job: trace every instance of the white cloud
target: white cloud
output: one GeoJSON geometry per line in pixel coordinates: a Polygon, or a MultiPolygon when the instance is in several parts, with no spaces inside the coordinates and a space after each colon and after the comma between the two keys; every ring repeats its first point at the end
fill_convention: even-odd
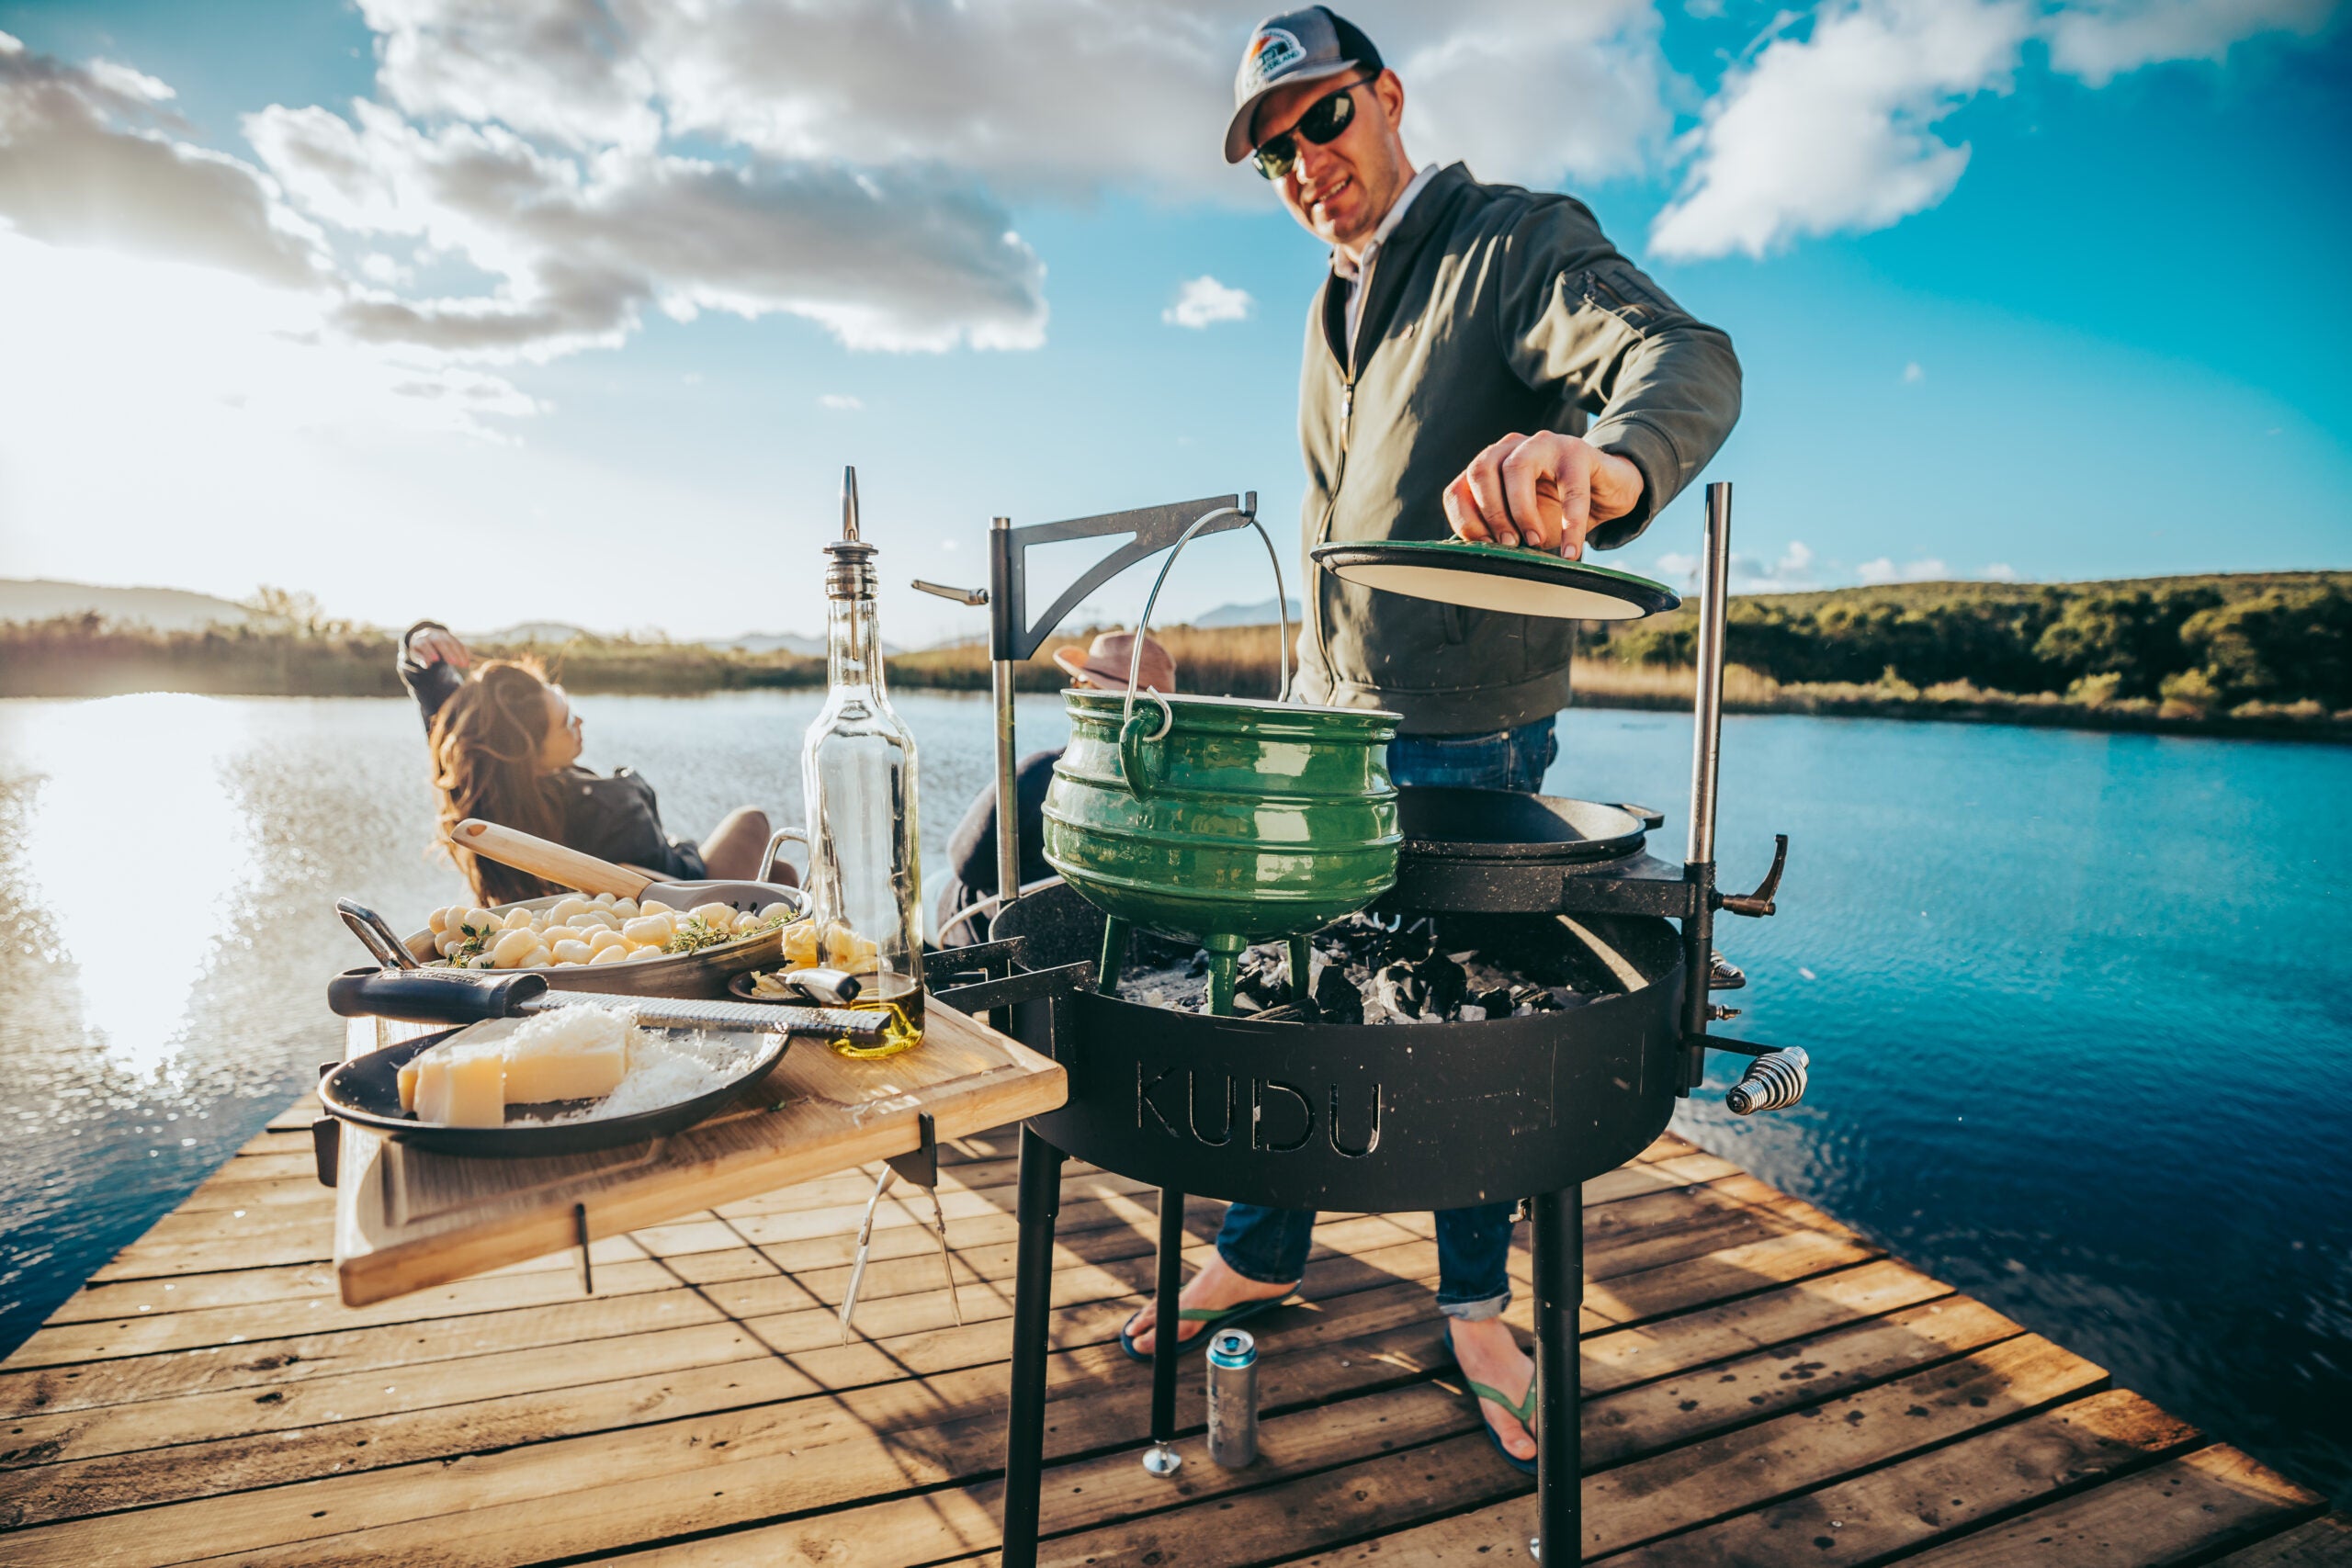
{"type": "Polygon", "coordinates": [[[817,400],[821,407],[838,412],[852,412],[862,411],[865,407],[863,400],[853,394],[826,393],[820,396],[817,400]]]}
{"type": "MultiPolygon", "coordinates": [[[[1815,553],[1801,540],[1792,540],[1777,559],[1767,562],[1734,551],[1728,569],[1729,590],[1736,593],[1805,591],[1822,586],[1815,570],[1815,553]]],[[[1657,558],[1657,570],[1666,580],[1680,582],[1693,589],[1698,588],[1702,561],[1696,555],[1671,551],[1657,558]]]]}
{"type": "MultiPolygon", "coordinates": [[[[651,149],[666,133],[740,145],[779,159],[841,161],[869,166],[944,161],[1015,196],[1062,196],[1142,184],[1173,193],[1256,201],[1256,181],[1227,168],[1218,151],[1241,44],[1265,11],[1261,0],[1204,0],[1177,8],[1139,0],[1001,0],[986,6],[875,6],[852,0],[752,0],[720,6],[668,6],[635,0],[364,0],[363,12],[380,35],[382,91],[416,118],[490,121],[581,148],[651,149]]],[[[1419,157],[1467,157],[1487,178],[1593,177],[1634,171],[1667,126],[1657,17],[1648,0],[1461,0],[1440,10],[1407,0],[1363,0],[1346,8],[1408,80],[1408,130],[1419,157]]]]}
{"type": "Polygon", "coordinates": [[[1987,564],[1981,574],[1984,579],[1996,581],[2011,582],[2019,581],[2019,573],[2013,566],[2003,562],[1987,564]]]}
{"type": "Polygon", "coordinates": [[[1700,256],[1739,251],[1759,257],[1800,236],[1882,228],[1940,200],[1961,175],[1969,153],[1937,138],[1931,128],[1968,96],[2004,82],[2031,21],[2022,0],[1845,0],[1816,13],[1809,37],[1775,39],[1750,65],[1732,73],[1688,144],[1693,157],[1682,190],[1652,228],[1652,243],[1668,255],[1700,256]]]}
{"type": "Polygon", "coordinates": [[[1905,367],[1900,379],[1906,385],[1915,385],[1923,381],[1927,374],[1919,362],[1910,361],[1905,367]]]}
{"type": "Polygon", "coordinates": [[[1899,565],[1887,556],[1860,564],[1856,570],[1857,579],[1864,585],[1885,585],[1896,583],[1951,580],[1951,574],[1946,563],[1940,558],[1922,558],[1899,565]]]}
{"type": "Polygon", "coordinates": [[[2089,0],[2068,6],[2050,17],[2047,33],[2053,65],[2096,87],[2105,85],[2114,77],[2154,62],[2181,60],[2222,61],[2235,43],[2262,33],[2280,30],[2306,37],[2317,33],[2337,7],[2337,0],[2089,0]]]}
{"type": "Polygon", "coordinates": [[[1769,41],[1752,62],[1727,73],[1699,125],[1680,144],[1688,162],[1681,190],[1652,227],[1652,243],[1670,256],[1764,255],[1806,235],[1878,230],[1942,201],[1966,168],[1970,149],[1945,141],[1934,128],[1965,102],[1985,92],[2005,92],[2029,39],[2046,39],[2053,66],[2098,86],[2128,71],[2165,60],[2220,60],[2236,41],[2268,32],[2316,33],[2336,7],[2336,0],[2105,0],[2048,7],[2023,0],[1832,0],[1813,12],[1810,29],[1799,37],[1786,11],[1772,18],[1769,41]]]}
{"type": "Polygon", "coordinates": [[[0,33],[0,223],[49,244],[114,249],[224,268],[281,285],[300,287],[324,282],[326,263],[317,231],[288,210],[270,182],[243,162],[170,138],[164,129],[186,129],[176,117],[159,107],[174,95],[166,84],[103,60],[80,67],[33,52],[9,34],[0,33]]]}
{"type": "Polygon", "coordinates": [[[585,160],[538,147],[501,126],[447,125],[426,132],[380,106],[359,103],[356,125],[320,108],[271,107],[245,119],[246,135],[297,202],[322,219],[359,233],[413,235],[496,279],[490,293],[425,299],[357,289],[337,316],[345,330],[365,340],[415,343],[466,355],[541,358],[624,340],[649,304],[684,321],[706,309],[752,317],[782,312],[817,320],[851,348],[1034,347],[1043,337],[1042,263],[1011,231],[1005,211],[952,174],[928,170],[858,171],[837,165],[753,158],[738,164],[615,149],[585,160]]]}
{"type": "Polygon", "coordinates": [[[1246,291],[1222,284],[1212,276],[1204,275],[1182,283],[1176,300],[1162,311],[1161,318],[1165,323],[1200,330],[1217,322],[1244,321],[1250,314],[1255,302],[1246,291]]]}

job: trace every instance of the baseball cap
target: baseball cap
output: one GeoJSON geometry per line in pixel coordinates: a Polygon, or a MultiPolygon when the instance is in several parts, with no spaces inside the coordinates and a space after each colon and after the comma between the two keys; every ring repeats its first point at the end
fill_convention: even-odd
{"type": "Polygon", "coordinates": [[[1384,68],[1378,51],[1360,29],[1325,6],[1317,6],[1268,17],[1251,33],[1235,84],[1236,108],[1225,139],[1225,155],[1228,164],[1238,163],[1252,151],[1252,116],[1265,96],[1279,86],[1333,76],[1353,70],[1377,73],[1384,68]]]}

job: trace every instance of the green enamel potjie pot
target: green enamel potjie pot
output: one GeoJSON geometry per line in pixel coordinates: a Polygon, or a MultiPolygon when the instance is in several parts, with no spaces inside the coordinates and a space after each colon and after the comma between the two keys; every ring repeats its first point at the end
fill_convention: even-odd
{"type": "Polygon", "coordinates": [[[1072,887],[1114,919],[1202,945],[1226,962],[1250,943],[1306,934],[1362,908],[1394,884],[1401,839],[1395,786],[1386,767],[1386,748],[1400,722],[1396,713],[1145,693],[1130,706],[1120,694],[1073,688],[1066,694],[1071,741],[1054,771],[1044,809],[1044,858],[1072,887]]]}

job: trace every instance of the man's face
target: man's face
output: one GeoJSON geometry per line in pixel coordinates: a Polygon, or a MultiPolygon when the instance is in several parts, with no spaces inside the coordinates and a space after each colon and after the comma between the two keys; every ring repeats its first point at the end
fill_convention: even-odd
{"type": "MultiPolygon", "coordinates": [[[[1393,72],[1383,72],[1376,81],[1353,88],[1355,115],[1340,136],[1321,146],[1297,135],[1298,160],[1278,184],[1284,204],[1302,225],[1328,244],[1349,249],[1370,238],[1408,179],[1397,129],[1403,105],[1402,85],[1393,72]]],[[[1292,129],[1312,105],[1363,73],[1355,73],[1277,88],[1259,107],[1251,130],[1258,144],[1292,129]]]]}

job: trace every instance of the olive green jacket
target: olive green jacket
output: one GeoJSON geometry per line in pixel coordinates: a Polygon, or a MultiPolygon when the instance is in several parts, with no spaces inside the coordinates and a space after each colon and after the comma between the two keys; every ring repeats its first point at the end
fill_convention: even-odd
{"type": "MultiPolygon", "coordinates": [[[[1725,333],[1692,320],[1608,243],[1589,209],[1571,197],[1476,183],[1458,163],[1432,177],[1373,257],[1352,365],[1346,353],[1343,280],[1329,276],[1308,319],[1300,401],[1301,438],[1308,478],[1303,516],[1304,543],[1448,537],[1441,494],[1484,447],[1510,432],[1575,433],[1639,468],[1645,489],[1634,512],[1592,530],[1589,545],[1613,549],[1638,536],[1654,513],[1691,482],[1729,434],[1740,409],[1741,371],[1725,333]]],[[[1454,607],[1343,583],[1308,564],[1306,624],[1298,637],[1299,694],[1307,702],[1396,709],[1408,733],[1469,734],[1516,727],[1555,713],[1567,704],[1574,624],[1454,607]]]]}

